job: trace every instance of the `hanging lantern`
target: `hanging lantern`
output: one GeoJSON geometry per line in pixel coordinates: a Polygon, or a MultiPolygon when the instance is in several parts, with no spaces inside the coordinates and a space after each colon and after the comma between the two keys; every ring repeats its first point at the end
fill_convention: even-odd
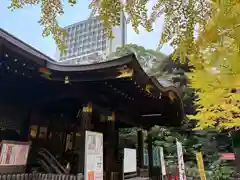
{"type": "Polygon", "coordinates": [[[111,116],[108,116],[107,119],[109,121],[115,121],[115,112],[112,112],[111,116]]]}
{"type": "Polygon", "coordinates": [[[171,101],[173,101],[177,98],[176,97],[174,93],[170,91],[168,94],[169,97],[171,101]]]}
{"type": "Polygon", "coordinates": [[[92,104],[90,103],[89,102],[87,106],[88,108],[88,112],[92,112],[92,104]]]}
{"type": "Polygon", "coordinates": [[[114,122],[115,118],[115,112],[112,112],[112,119],[114,122]]]}
{"type": "Polygon", "coordinates": [[[146,92],[151,93],[151,91],[153,88],[153,86],[148,84],[147,86],[146,84],[145,91],[148,91],[146,92]]]}
{"type": "Polygon", "coordinates": [[[88,103],[86,107],[85,105],[82,110],[82,112],[85,112],[92,113],[92,104],[90,103],[88,103]]]}
{"type": "Polygon", "coordinates": [[[160,100],[162,96],[162,93],[160,93],[158,97],[160,100]]]}
{"type": "Polygon", "coordinates": [[[70,80],[69,82],[69,77],[67,76],[65,76],[65,81],[64,82],[65,84],[69,84],[70,80]]]}
{"type": "Polygon", "coordinates": [[[132,77],[133,75],[133,69],[125,68],[127,69],[120,69],[119,71],[120,75],[117,76],[117,78],[121,78],[132,77]]]}
{"type": "MultiPolygon", "coordinates": [[[[39,72],[47,74],[51,74],[49,70],[46,68],[39,68],[39,72]]],[[[24,63],[23,65],[25,65],[24,63]]]]}
{"type": "Polygon", "coordinates": [[[41,73],[43,77],[47,79],[51,79],[51,77],[52,73],[46,68],[39,68],[39,72],[41,73]]]}

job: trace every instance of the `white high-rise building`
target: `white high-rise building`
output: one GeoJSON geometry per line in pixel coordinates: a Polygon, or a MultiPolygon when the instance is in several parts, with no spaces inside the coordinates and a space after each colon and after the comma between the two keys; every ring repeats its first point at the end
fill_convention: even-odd
{"type": "Polygon", "coordinates": [[[76,23],[69,26],[65,27],[69,35],[63,38],[64,42],[67,46],[67,53],[61,55],[59,50],[57,50],[56,55],[56,59],[60,62],[64,64],[87,64],[102,61],[104,61],[105,57],[109,54],[116,51],[116,48],[125,44],[127,36],[127,26],[125,17],[122,12],[120,26],[116,27],[112,30],[114,38],[113,39],[109,39],[103,26],[103,25],[97,17],[92,17],[87,20],[76,23]]]}

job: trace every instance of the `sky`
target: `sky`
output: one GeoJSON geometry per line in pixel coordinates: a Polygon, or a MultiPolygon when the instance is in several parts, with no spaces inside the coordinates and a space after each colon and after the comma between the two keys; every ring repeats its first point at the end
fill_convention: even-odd
{"type": "MultiPolygon", "coordinates": [[[[51,37],[43,38],[41,35],[42,31],[42,27],[38,23],[40,16],[40,10],[39,6],[28,6],[18,10],[12,11],[9,10],[8,7],[11,1],[9,0],[1,0],[0,11],[0,27],[20,39],[49,56],[53,58],[55,54],[56,50],[56,46],[54,41],[51,37]]],[[[153,27],[154,31],[150,32],[147,32],[140,28],[140,34],[136,34],[132,29],[130,24],[128,25],[127,32],[127,43],[131,43],[143,46],[148,49],[156,49],[158,42],[160,38],[163,27],[163,18],[159,18],[153,27]]],[[[64,9],[64,14],[59,19],[59,23],[61,28],[88,18],[90,14],[91,10],[88,9],[89,0],[81,0],[81,4],[79,1],[74,7],[65,4],[64,9]]],[[[169,54],[172,52],[172,48],[167,44],[160,50],[165,54],[169,54]]]]}

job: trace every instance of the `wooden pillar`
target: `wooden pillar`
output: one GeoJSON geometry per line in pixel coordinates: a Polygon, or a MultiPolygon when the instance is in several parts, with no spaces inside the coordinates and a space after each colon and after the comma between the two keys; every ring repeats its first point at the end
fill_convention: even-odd
{"type": "Polygon", "coordinates": [[[23,120],[20,132],[21,140],[22,141],[28,141],[29,139],[28,140],[29,136],[30,125],[31,115],[31,111],[29,111],[25,119],[23,120]]]}
{"type": "MultiPolygon", "coordinates": [[[[4,58],[4,54],[2,53],[4,53],[3,49],[3,45],[0,45],[0,60],[2,61],[5,60],[4,58]]],[[[0,81],[2,79],[3,71],[0,71],[0,81]]],[[[3,64],[2,62],[0,63],[0,67],[4,65],[3,64]]],[[[0,39],[1,42],[3,40],[1,39],[0,39]]]]}
{"type": "Polygon", "coordinates": [[[115,151],[116,165],[116,169],[115,171],[120,174],[117,175],[119,179],[121,179],[123,167],[122,161],[121,150],[119,146],[120,144],[119,132],[119,128],[115,126],[115,135],[116,133],[115,140],[115,151]]]}
{"type": "Polygon", "coordinates": [[[117,152],[118,143],[118,139],[117,141],[118,135],[118,131],[116,130],[115,117],[114,113],[110,116],[108,116],[108,119],[106,123],[106,129],[105,138],[106,142],[105,155],[105,163],[106,179],[112,180],[111,179],[111,173],[117,171],[117,166],[118,164],[116,150],[117,152]]]}
{"type": "Polygon", "coordinates": [[[114,136],[114,155],[118,163],[120,163],[119,160],[119,155],[118,150],[119,152],[119,130],[117,126],[116,128],[116,124],[115,122],[114,136]]]}
{"type": "Polygon", "coordinates": [[[232,134],[233,148],[234,146],[235,157],[236,171],[236,175],[237,177],[235,178],[240,178],[240,131],[235,131],[237,132],[233,132],[232,134]]]}
{"type": "Polygon", "coordinates": [[[147,142],[148,146],[148,169],[149,177],[152,178],[153,176],[153,145],[152,141],[153,141],[151,132],[149,131],[152,129],[148,130],[147,142]]]}
{"type": "Polygon", "coordinates": [[[142,130],[139,130],[137,133],[137,144],[138,142],[137,147],[137,160],[138,174],[140,177],[140,168],[141,170],[144,166],[144,155],[143,157],[144,143],[143,134],[142,130]]]}
{"type": "Polygon", "coordinates": [[[83,116],[79,117],[80,122],[80,126],[79,133],[76,134],[74,147],[77,149],[78,159],[77,167],[76,171],[78,171],[75,173],[84,173],[85,157],[85,132],[91,128],[92,112],[92,107],[90,103],[83,107],[82,114],[82,115],[83,116]]]}

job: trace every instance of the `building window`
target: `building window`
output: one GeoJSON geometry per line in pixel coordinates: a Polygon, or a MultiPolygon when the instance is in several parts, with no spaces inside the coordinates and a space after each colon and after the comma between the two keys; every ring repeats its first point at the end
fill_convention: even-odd
{"type": "Polygon", "coordinates": [[[103,39],[107,39],[107,36],[104,32],[103,37],[103,39]]]}

